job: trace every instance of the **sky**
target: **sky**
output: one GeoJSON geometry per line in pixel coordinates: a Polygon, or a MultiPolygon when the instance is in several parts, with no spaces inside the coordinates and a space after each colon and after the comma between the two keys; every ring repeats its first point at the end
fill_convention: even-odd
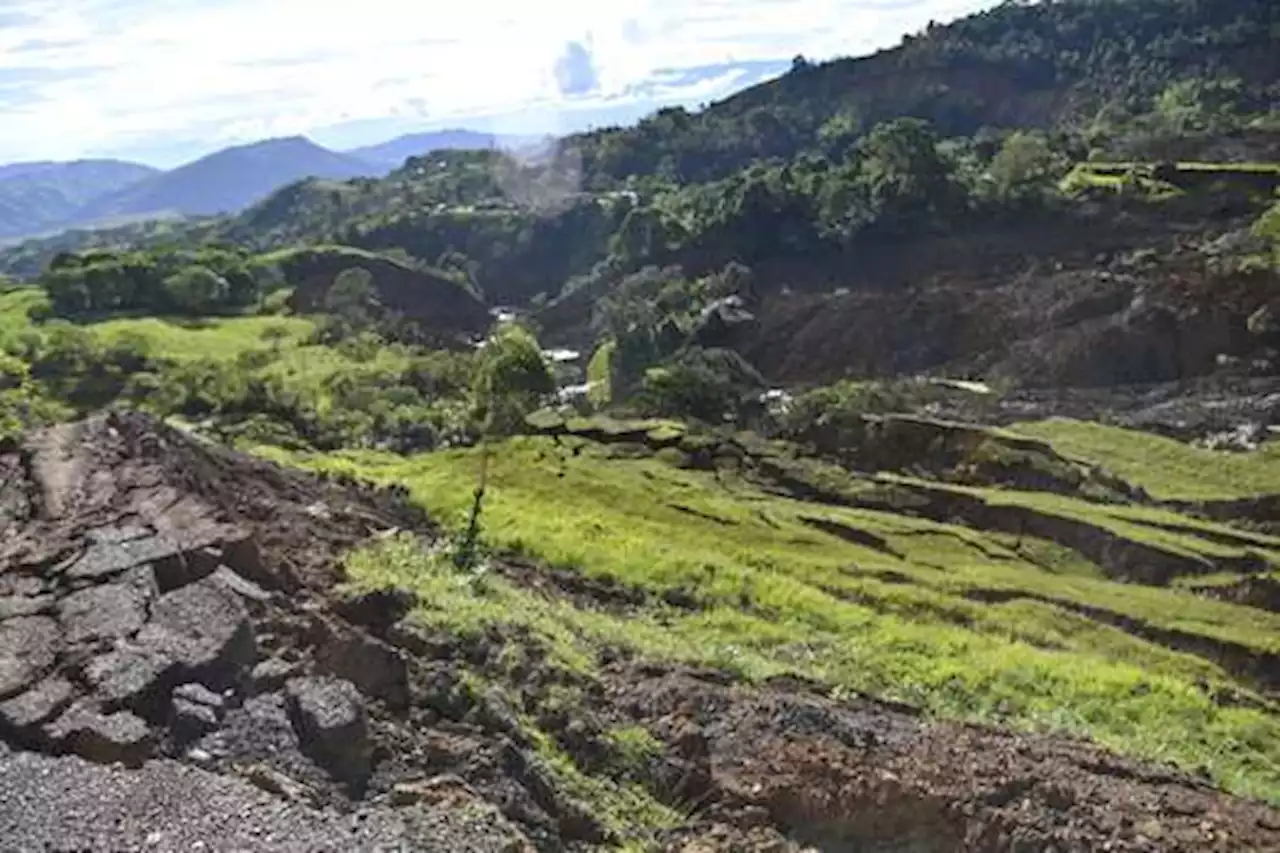
{"type": "Polygon", "coordinates": [[[0,0],[0,162],[115,156],[167,167],[226,145],[300,134],[337,149],[375,143],[402,133],[444,127],[468,127],[497,132],[555,134],[632,118],[666,104],[700,105],[782,71],[797,54],[813,60],[863,54],[898,43],[902,35],[993,5],[992,0],[543,0],[80,0],[0,0]]]}

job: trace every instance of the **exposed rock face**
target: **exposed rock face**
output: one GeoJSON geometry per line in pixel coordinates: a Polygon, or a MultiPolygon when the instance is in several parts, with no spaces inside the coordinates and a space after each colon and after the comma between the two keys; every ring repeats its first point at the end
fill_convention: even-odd
{"type": "MultiPolygon", "coordinates": [[[[230,704],[239,705],[254,688],[277,689],[301,668],[295,661],[262,659],[252,619],[270,617],[274,589],[295,589],[311,578],[302,547],[302,571],[270,566],[259,540],[274,542],[283,529],[308,535],[305,522],[286,524],[263,535],[252,499],[266,478],[275,497],[264,505],[273,516],[292,509],[298,519],[307,518],[304,508],[326,501],[332,505],[329,528],[315,539],[358,538],[344,514],[354,498],[351,491],[271,470],[269,466],[201,447],[185,437],[135,415],[108,415],[30,435],[16,453],[0,451],[0,468],[6,476],[0,514],[0,736],[19,744],[76,753],[92,761],[138,764],[167,745],[196,741],[220,727],[230,704]],[[257,467],[264,477],[236,477],[257,467]]],[[[337,666],[385,681],[386,674],[367,666],[358,649],[371,637],[335,624],[328,633],[338,639],[337,666]]],[[[344,775],[367,775],[371,767],[367,741],[353,750],[339,738],[326,741],[329,753],[345,759],[344,775]]],[[[358,495],[362,526],[379,517],[378,501],[358,495]]],[[[330,735],[329,719],[312,714],[308,736],[330,735]]],[[[356,722],[363,733],[363,704],[355,693],[356,722]]],[[[386,515],[386,527],[405,520],[386,515]]],[[[404,661],[399,660],[403,702],[404,661]]]]}

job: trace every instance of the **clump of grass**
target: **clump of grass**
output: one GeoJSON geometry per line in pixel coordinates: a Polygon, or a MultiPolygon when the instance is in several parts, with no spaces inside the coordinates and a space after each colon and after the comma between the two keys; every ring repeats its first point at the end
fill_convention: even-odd
{"type": "Polygon", "coordinates": [[[612,753],[615,765],[625,776],[632,776],[638,773],[663,752],[663,744],[643,726],[632,725],[616,727],[605,733],[605,740],[612,753]]]}
{"type": "Polygon", "coordinates": [[[525,726],[526,733],[530,735],[536,752],[568,795],[587,805],[593,815],[620,838],[632,844],[641,845],[651,840],[658,831],[681,825],[685,819],[678,811],[658,801],[639,783],[584,773],[570,756],[561,749],[549,735],[531,726],[525,726]]]}

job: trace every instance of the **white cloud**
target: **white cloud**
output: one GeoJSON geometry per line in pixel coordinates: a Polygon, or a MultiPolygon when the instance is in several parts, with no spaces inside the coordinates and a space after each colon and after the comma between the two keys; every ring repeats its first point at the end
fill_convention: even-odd
{"type": "MultiPolygon", "coordinates": [[[[506,0],[425,3],[415,0],[130,0],[4,0],[0,12],[0,159],[63,157],[200,140],[209,146],[395,117],[421,125],[464,122],[470,116],[528,114],[524,124],[553,118],[546,130],[560,130],[553,117],[580,111],[588,100],[614,105],[625,93],[643,91],[655,71],[805,55],[814,58],[861,53],[896,42],[902,32],[918,30],[931,19],[946,20],[991,4],[991,0],[700,0],[695,5],[681,0],[546,0],[535,4],[506,0]],[[574,74],[566,87],[566,57],[574,58],[574,74]]],[[[722,96],[734,82],[727,73],[721,91],[670,92],[672,99],[722,96]]]]}

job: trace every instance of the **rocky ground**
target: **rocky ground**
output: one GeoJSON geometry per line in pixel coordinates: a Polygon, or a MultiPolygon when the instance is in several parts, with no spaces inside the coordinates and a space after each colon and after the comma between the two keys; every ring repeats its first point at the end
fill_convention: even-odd
{"type": "MultiPolygon", "coordinates": [[[[645,730],[655,746],[621,772],[679,818],[652,832],[654,848],[677,851],[1121,851],[1280,850],[1280,810],[1220,793],[1200,779],[1128,761],[1078,741],[927,721],[908,708],[855,697],[836,702],[816,686],[791,679],[750,686],[721,673],[658,665],[608,651],[593,674],[563,670],[520,636],[453,637],[426,630],[406,617],[415,602],[409,594],[344,592],[338,557],[356,543],[400,529],[431,537],[433,525],[398,493],[321,480],[204,444],[139,415],[110,414],[33,434],[0,452],[0,849],[16,851],[564,850],[613,846],[621,840],[539,748],[528,721],[549,735],[582,773],[600,777],[618,764],[605,733],[626,726],[645,730]]],[[[512,563],[505,571],[550,596],[571,596],[585,606],[626,607],[627,589],[591,585],[533,565],[512,563]]]]}

